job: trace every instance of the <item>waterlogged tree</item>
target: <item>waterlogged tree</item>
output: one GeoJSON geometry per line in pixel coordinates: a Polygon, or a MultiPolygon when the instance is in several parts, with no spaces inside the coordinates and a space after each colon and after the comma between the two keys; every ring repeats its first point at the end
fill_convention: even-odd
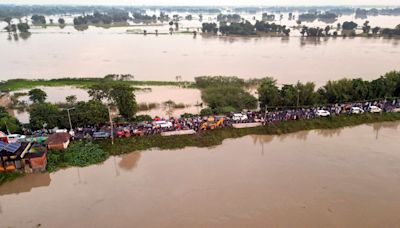
{"type": "Polygon", "coordinates": [[[344,30],[352,30],[356,29],[358,25],[352,21],[348,22],[350,21],[345,21],[344,23],[343,21],[342,28],[344,30]]]}
{"type": "Polygon", "coordinates": [[[55,105],[48,103],[38,103],[40,104],[35,104],[31,107],[30,114],[30,124],[33,129],[40,129],[44,127],[45,125],[48,129],[49,128],[59,127],[60,119],[62,115],[60,111],[55,105]]]}
{"type": "Polygon", "coordinates": [[[46,24],[46,20],[45,16],[41,15],[34,14],[31,18],[33,24],[38,25],[44,25],[46,24]]]}
{"type": "Polygon", "coordinates": [[[369,26],[369,21],[368,20],[364,22],[362,29],[364,34],[368,34],[370,32],[371,28],[370,24],[369,26]]]}
{"type": "Polygon", "coordinates": [[[47,95],[43,90],[36,88],[37,89],[33,89],[28,92],[29,98],[33,103],[42,103],[46,100],[47,96],[47,95]]]}
{"type": "Polygon", "coordinates": [[[81,126],[81,127],[89,125],[94,125],[106,123],[109,120],[108,109],[106,105],[99,101],[92,101],[94,100],[86,102],[81,101],[76,103],[75,108],[75,109],[71,111],[71,115],[73,115],[72,121],[74,126],[81,126]]]}
{"type": "Polygon", "coordinates": [[[279,93],[279,89],[277,86],[276,82],[277,81],[272,78],[266,77],[261,83],[257,90],[258,92],[260,104],[262,108],[266,106],[266,105],[271,106],[275,106],[279,105],[280,101],[279,93]]]}
{"type": "Polygon", "coordinates": [[[226,86],[209,87],[202,90],[202,99],[207,103],[209,107],[215,110],[219,108],[228,107],[233,107],[237,111],[245,109],[255,109],[257,106],[257,99],[241,87],[228,85],[226,86]]]}
{"type": "Polygon", "coordinates": [[[137,111],[137,105],[134,93],[133,92],[133,88],[127,85],[122,84],[118,84],[114,86],[113,86],[110,94],[112,98],[116,104],[118,108],[120,115],[126,119],[133,118],[137,111]]]}
{"type": "Polygon", "coordinates": [[[13,117],[7,112],[5,108],[0,106],[0,131],[2,131],[8,133],[8,132],[13,133],[17,132],[21,130],[20,123],[17,119],[13,117]]]}
{"type": "Polygon", "coordinates": [[[75,95],[71,95],[66,97],[66,101],[70,106],[71,104],[71,106],[75,104],[77,100],[77,96],[75,95]]]}
{"type": "Polygon", "coordinates": [[[22,33],[26,33],[29,32],[30,26],[26,23],[18,23],[17,25],[17,29],[22,33]]]}
{"type": "Polygon", "coordinates": [[[315,92],[315,84],[312,82],[308,82],[304,84],[300,82],[298,82],[295,87],[298,92],[299,96],[298,97],[299,101],[299,105],[307,105],[305,106],[314,105],[317,101],[317,95],[315,92]]]}
{"type": "Polygon", "coordinates": [[[111,86],[110,83],[99,83],[91,86],[88,91],[89,96],[93,99],[91,100],[101,101],[106,99],[109,100],[111,99],[110,94],[111,90],[111,86]]]}
{"type": "Polygon", "coordinates": [[[200,115],[203,116],[209,116],[214,114],[212,109],[210,108],[203,108],[202,110],[201,108],[200,115]]]}

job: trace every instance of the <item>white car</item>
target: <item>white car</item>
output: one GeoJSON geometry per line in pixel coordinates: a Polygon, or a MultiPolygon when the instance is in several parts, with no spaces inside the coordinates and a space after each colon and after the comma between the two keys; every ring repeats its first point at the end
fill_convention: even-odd
{"type": "Polygon", "coordinates": [[[7,136],[8,143],[13,143],[22,142],[26,140],[26,136],[25,135],[15,134],[11,134],[7,136]]]}
{"type": "Polygon", "coordinates": [[[330,112],[325,110],[317,110],[316,113],[317,116],[322,117],[326,117],[330,116],[330,112]]]}
{"type": "Polygon", "coordinates": [[[369,112],[372,113],[381,113],[382,111],[382,109],[376,106],[370,106],[369,108],[369,112]]]}
{"type": "Polygon", "coordinates": [[[398,108],[394,108],[391,112],[399,113],[400,111],[400,107],[396,107],[398,108]]]}
{"type": "Polygon", "coordinates": [[[248,119],[247,115],[246,115],[239,113],[235,113],[234,115],[233,113],[232,120],[237,121],[243,121],[248,120],[248,119]]]}
{"type": "Polygon", "coordinates": [[[351,107],[350,112],[350,114],[360,114],[364,113],[364,110],[359,107],[351,107]]]}
{"type": "Polygon", "coordinates": [[[162,128],[171,128],[173,126],[171,122],[163,121],[156,121],[155,120],[154,125],[158,126],[162,128]]]}

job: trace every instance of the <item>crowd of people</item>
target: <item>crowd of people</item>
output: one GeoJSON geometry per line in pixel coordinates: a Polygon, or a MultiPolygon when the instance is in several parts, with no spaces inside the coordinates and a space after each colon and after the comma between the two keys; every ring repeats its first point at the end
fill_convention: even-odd
{"type": "MultiPolygon", "coordinates": [[[[290,107],[270,107],[265,110],[255,111],[248,111],[240,113],[233,113],[222,116],[200,116],[196,115],[189,117],[173,118],[164,118],[156,117],[150,121],[144,121],[137,123],[114,123],[112,128],[107,124],[95,126],[78,127],[69,132],[74,139],[95,139],[115,137],[128,137],[160,134],[163,132],[169,131],[192,130],[196,132],[218,128],[223,128],[230,127],[236,123],[259,123],[264,125],[273,124],[285,121],[306,120],[325,117],[333,115],[341,115],[360,114],[368,112],[400,112],[400,99],[385,99],[380,101],[348,103],[325,106],[313,107],[302,107],[298,108],[290,107]],[[352,112],[356,107],[360,111],[356,113],[352,112]],[[321,110],[325,114],[321,116],[321,110]]],[[[52,130],[43,129],[30,134],[34,137],[42,137],[56,131],[63,131],[67,132],[67,130],[52,130]]]]}
{"type": "Polygon", "coordinates": [[[98,138],[116,137],[126,137],[159,134],[166,131],[193,130],[197,132],[199,131],[214,128],[201,127],[205,124],[214,124],[223,117],[223,119],[217,127],[229,127],[236,123],[253,123],[258,122],[267,125],[284,121],[305,120],[323,117],[333,115],[348,115],[356,107],[363,112],[372,112],[370,107],[377,107],[378,112],[400,112],[400,99],[390,100],[385,99],[377,101],[339,104],[327,106],[315,107],[287,108],[279,107],[268,108],[267,110],[242,112],[243,118],[234,118],[234,114],[223,116],[198,116],[175,118],[164,118],[156,117],[151,121],[145,121],[138,123],[131,123],[115,124],[112,133],[109,125],[99,127],[77,128],[73,133],[75,138],[93,137],[96,132],[105,132],[98,138]],[[330,115],[319,115],[322,110],[330,115]]]}

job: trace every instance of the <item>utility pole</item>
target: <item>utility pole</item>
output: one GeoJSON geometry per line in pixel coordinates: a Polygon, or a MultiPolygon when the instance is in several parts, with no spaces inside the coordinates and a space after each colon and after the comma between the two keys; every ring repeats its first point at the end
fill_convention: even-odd
{"type": "Polygon", "coordinates": [[[268,113],[267,109],[267,105],[265,105],[265,109],[264,120],[264,125],[268,124],[267,123],[267,118],[266,120],[267,116],[267,111],[268,113]]]}
{"type": "Polygon", "coordinates": [[[70,110],[76,109],[74,108],[69,108],[67,109],[66,109],[68,114],[70,129],[71,132],[73,130],[72,123],[70,115],[70,110]]]}
{"type": "Polygon", "coordinates": [[[299,97],[300,93],[299,95],[300,92],[298,88],[297,90],[297,109],[299,106],[299,97]]]}
{"type": "Polygon", "coordinates": [[[114,142],[113,127],[112,117],[111,114],[110,105],[108,105],[109,120],[110,121],[111,133],[111,143],[113,146],[114,142]]]}

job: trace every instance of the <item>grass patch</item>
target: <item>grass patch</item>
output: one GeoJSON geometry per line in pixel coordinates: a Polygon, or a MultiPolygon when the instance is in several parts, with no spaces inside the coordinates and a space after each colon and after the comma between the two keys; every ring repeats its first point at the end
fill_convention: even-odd
{"type": "Polygon", "coordinates": [[[4,173],[0,173],[0,185],[1,185],[7,182],[14,180],[19,177],[20,177],[24,175],[22,172],[8,172],[4,173]]]}
{"type": "Polygon", "coordinates": [[[66,86],[71,86],[84,88],[88,88],[95,84],[98,84],[99,82],[114,83],[121,83],[132,86],[180,86],[185,85],[185,87],[190,87],[194,84],[191,82],[186,82],[164,81],[117,81],[107,80],[106,82],[104,78],[61,78],[59,79],[51,79],[47,80],[41,79],[37,80],[17,79],[12,79],[5,81],[0,82],[0,91],[14,91],[24,89],[28,89],[43,86],[49,87],[66,86]]]}

